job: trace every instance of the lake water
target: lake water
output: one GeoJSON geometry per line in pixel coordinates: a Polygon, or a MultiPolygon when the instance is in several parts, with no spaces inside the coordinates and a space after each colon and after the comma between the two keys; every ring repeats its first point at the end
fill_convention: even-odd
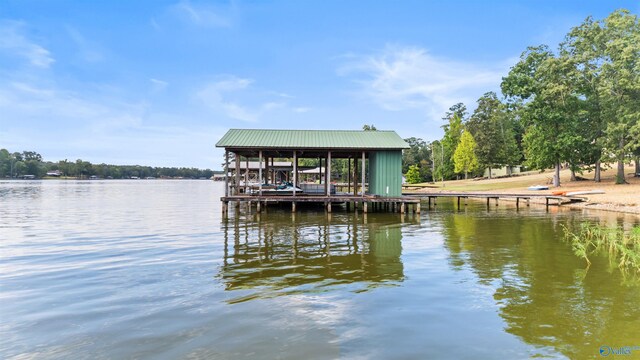
{"type": "Polygon", "coordinates": [[[230,211],[229,220],[221,219],[222,184],[208,181],[131,180],[127,181],[0,181],[0,359],[245,359],[518,359],[534,357],[582,359],[601,357],[600,348],[631,346],[632,354],[621,358],[640,358],[640,284],[610,265],[606,257],[595,257],[589,270],[561,238],[561,224],[570,225],[588,219],[629,225],[640,222],[635,216],[533,207],[517,210],[506,202],[487,211],[484,202],[472,203],[459,212],[452,201],[440,201],[436,210],[424,211],[421,216],[384,213],[356,214],[338,210],[329,216],[321,210],[305,209],[292,216],[290,210],[271,208],[263,214],[230,211]]]}

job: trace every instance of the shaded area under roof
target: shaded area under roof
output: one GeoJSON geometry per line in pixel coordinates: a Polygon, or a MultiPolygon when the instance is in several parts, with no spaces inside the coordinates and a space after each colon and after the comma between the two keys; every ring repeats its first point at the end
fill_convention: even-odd
{"type": "Polygon", "coordinates": [[[394,131],[365,131],[331,130],[275,130],[253,129],[231,129],[217,142],[216,147],[226,148],[230,150],[237,149],[276,150],[350,150],[354,151],[365,150],[399,150],[409,148],[408,144],[394,131]]]}

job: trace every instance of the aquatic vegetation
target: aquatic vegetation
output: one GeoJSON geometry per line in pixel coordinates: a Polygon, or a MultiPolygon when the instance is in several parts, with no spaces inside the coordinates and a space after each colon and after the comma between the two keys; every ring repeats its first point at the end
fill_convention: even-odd
{"type": "Polygon", "coordinates": [[[580,226],[576,231],[563,226],[565,238],[571,244],[574,254],[579,257],[584,258],[588,265],[592,264],[588,257],[593,254],[605,252],[609,254],[611,261],[624,271],[631,271],[640,274],[640,226],[634,226],[631,230],[626,231],[621,227],[607,227],[592,223],[587,222],[579,224],[580,226]]]}

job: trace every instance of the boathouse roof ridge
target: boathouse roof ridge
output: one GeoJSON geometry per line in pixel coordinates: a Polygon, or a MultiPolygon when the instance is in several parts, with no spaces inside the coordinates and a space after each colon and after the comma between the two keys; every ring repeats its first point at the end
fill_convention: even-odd
{"type": "Polygon", "coordinates": [[[292,130],[270,129],[231,129],[216,143],[216,147],[233,148],[243,148],[318,149],[361,149],[384,150],[397,150],[410,148],[409,146],[395,131],[387,130],[366,131],[360,130],[292,130]]]}

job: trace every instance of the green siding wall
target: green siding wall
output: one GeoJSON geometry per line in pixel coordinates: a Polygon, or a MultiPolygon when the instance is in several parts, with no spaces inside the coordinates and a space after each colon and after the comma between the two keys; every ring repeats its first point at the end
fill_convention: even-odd
{"type": "Polygon", "coordinates": [[[369,193],[374,195],[395,197],[401,196],[402,184],[402,151],[377,151],[370,153],[369,159],[369,193]]]}

